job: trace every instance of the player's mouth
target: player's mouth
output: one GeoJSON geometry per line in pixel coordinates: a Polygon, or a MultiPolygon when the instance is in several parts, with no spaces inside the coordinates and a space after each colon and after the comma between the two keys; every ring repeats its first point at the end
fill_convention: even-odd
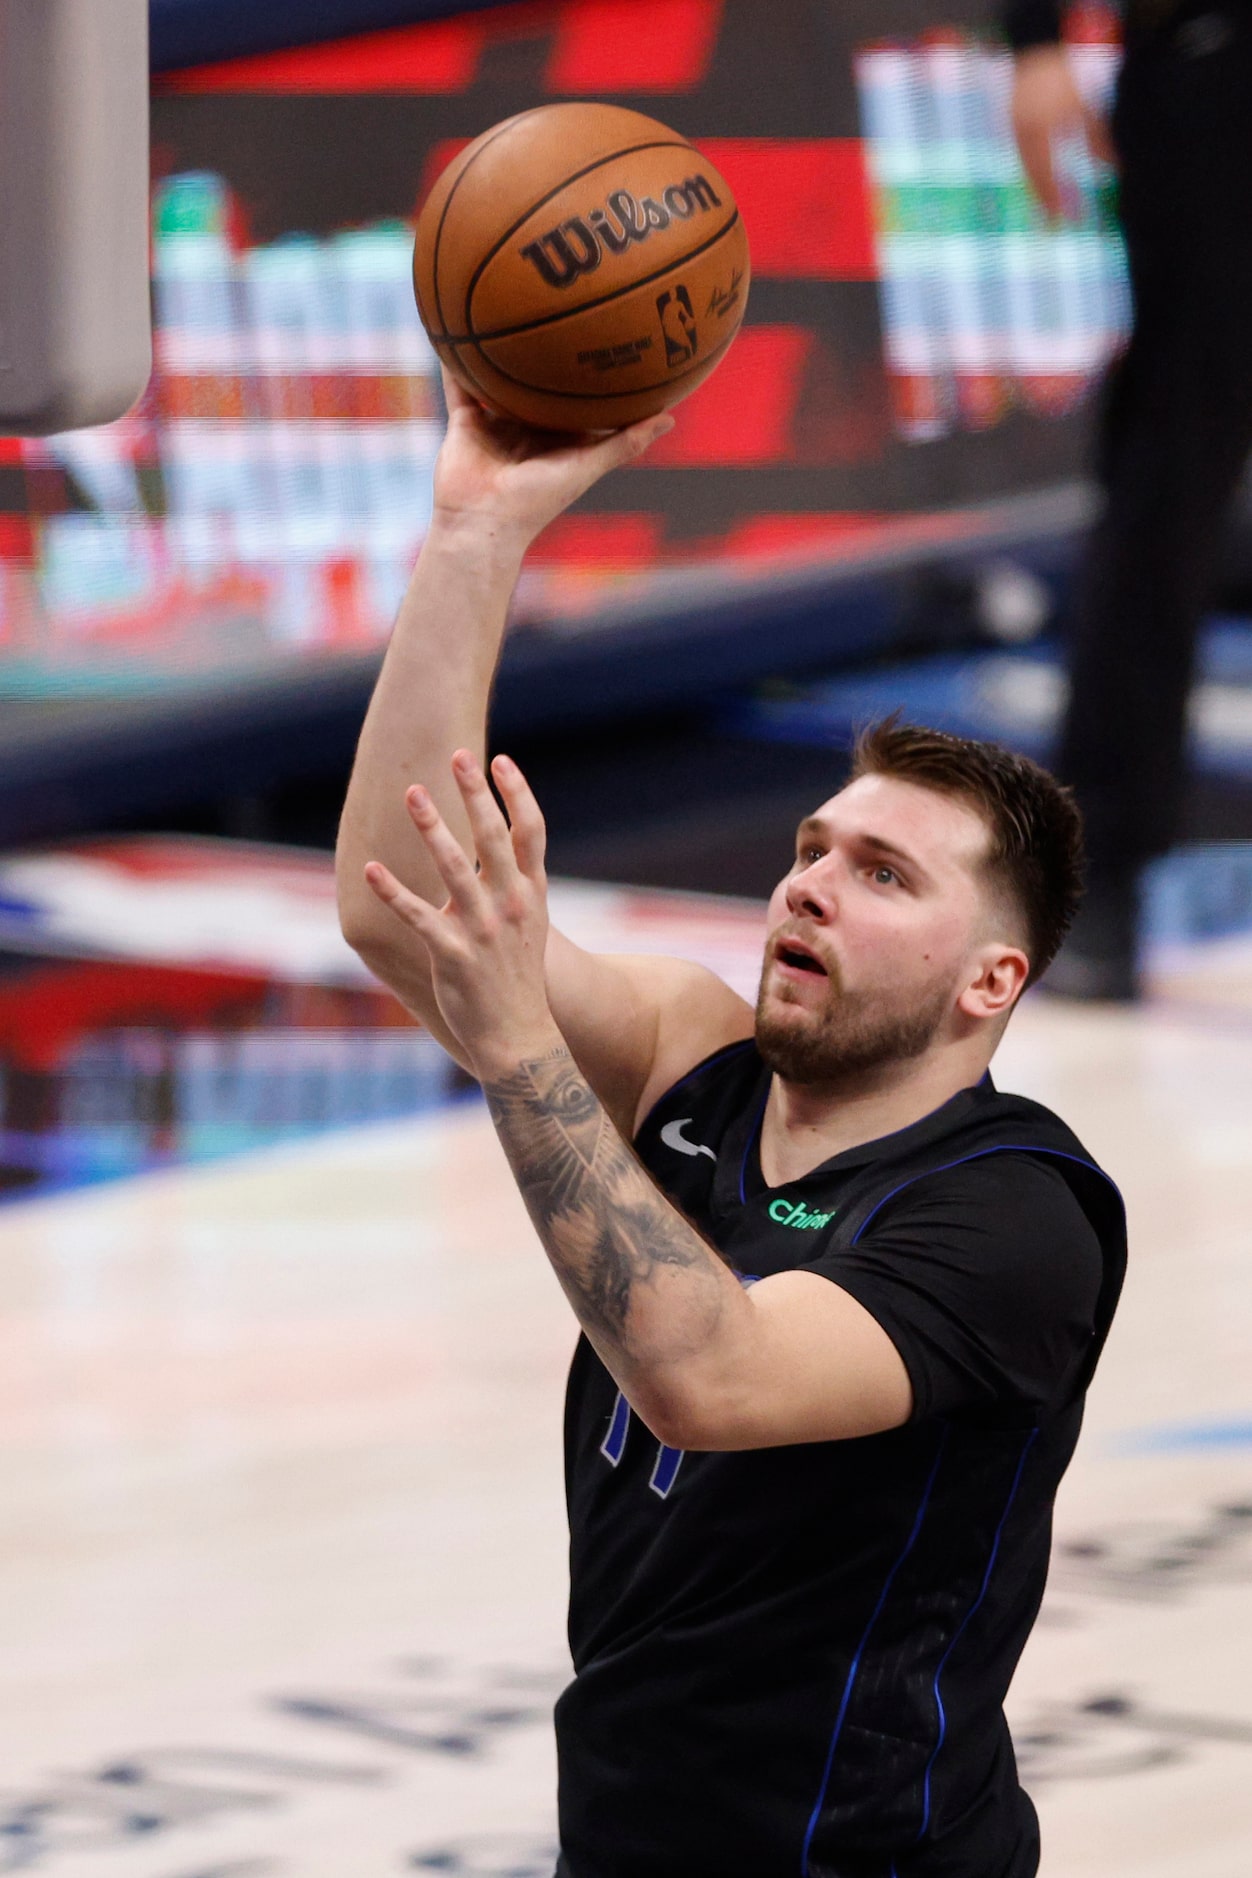
{"type": "Polygon", "coordinates": [[[775,950],[775,963],[788,977],[803,978],[819,977],[824,978],[829,976],[828,971],[814,951],[799,941],[788,939],[778,943],[775,950]]]}

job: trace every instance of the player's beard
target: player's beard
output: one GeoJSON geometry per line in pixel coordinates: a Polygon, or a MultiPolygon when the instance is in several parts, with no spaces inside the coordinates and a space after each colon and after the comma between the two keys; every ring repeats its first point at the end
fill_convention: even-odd
{"type": "Polygon", "coordinates": [[[933,1041],[951,1007],[951,988],[937,984],[908,1009],[900,1009],[899,999],[883,991],[844,991],[833,974],[828,977],[826,1002],[818,1008],[793,1003],[776,989],[767,996],[766,987],[772,961],[772,953],[763,972],[756,1013],[755,1042],[764,1063],[786,1081],[808,1086],[841,1085],[922,1055],[933,1041]],[[780,1005],[795,1013],[788,1019],[780,1005]]]}

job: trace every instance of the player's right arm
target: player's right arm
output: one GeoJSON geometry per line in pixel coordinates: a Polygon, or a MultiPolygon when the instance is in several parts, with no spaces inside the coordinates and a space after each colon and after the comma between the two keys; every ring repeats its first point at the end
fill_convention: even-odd
{"type": "MultiPolygon", "coordinates": [[[[609,470],[635,460],[673,421],[658,417],[603,439],[565,443],[488,416],[448,380],[449,428],[436,469],[433,519],[399,615],[363,728],[339,829],[336,869],[342,930],[357,953],[459,1061],[461,1056],[437,1009],[424,950],[369,889],[363,873],[367,860],[380,861],[413,892],[440,905],[447,896],[407,813],[404,793],[412,783],[423,783],[463,846],[472,847],[463,804],[451,777],[451,757],[461,747],[483,760],[489,699],[510,600],[526,550],[542,529],[609,470]]],[[[551,1009],[581,1070],[624,1134],[670,1083],[704,1056],[752,1028],[749,1008],[712,974],[684,961],[597,957],[554,930],[549,937],[546,963],[551,1009]]]]}

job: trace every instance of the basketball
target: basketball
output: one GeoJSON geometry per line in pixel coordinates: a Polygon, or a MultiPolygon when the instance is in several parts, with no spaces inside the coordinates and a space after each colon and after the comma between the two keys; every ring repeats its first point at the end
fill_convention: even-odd
{"type": "Polygon", "coordinates": [[[725,356],[743,317],[750,277],[747,237],[731,190],[716,168],[676,131],[635,111],[599,103],[561,103],[526,111],[485,131],[441,173],[418,217],[413,280],[420,317],[441,360],[473,397],[530,425],[556,430],[611,430],[656,414],[693,391],[725,356]]]}

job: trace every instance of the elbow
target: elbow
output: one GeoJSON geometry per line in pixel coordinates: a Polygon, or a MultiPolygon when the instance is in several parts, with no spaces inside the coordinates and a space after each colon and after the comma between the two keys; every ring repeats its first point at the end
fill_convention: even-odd
{"type": "Polygon", "coordinates": [[[334,873],[338,920],[341,933],[347,945],[369,965],[382,944],[388,923],[394,923],[394,917],[375,895],[365,879],[364,864],[370,850],[358,840],[349,840],[341,826],[335,854],[334,873]]]}
{"type": "Polygon", "coordinates": [[[731,1405],[717,1401],[709,1391],[680,1385],[654,1386],[631,1392],[632,1406],[653,1436],[665,1447],[692,1452],[726,1451],[741,1445],[735,1438],[731,1405]]]}
{"type": "Polygon", "coordinates": [[[340,931],[347,945],[373,970],[377,970],[376,961],[385,955],[387,948],[383,940],[379,906],[367,888],[350,887],[341,875],[337,884],[338,915],[340,931]]]}
{"type": "Polygon", "coordinates": [[[404,959],[393,946],[385,942],[377,933],[365,927],[341,921],[341,932],[348,946],[372,975],[400,995],[398,987],[407,981],[404,959]]]}
{"type": "Polygon", "coordinates": [[[370,892],[363,879],[355,878],[356,870],[348,865],[341,854],[336,854],[335,883],[338,920],[341,933],[348,945],[355,951],[359,951],[362,943],[368,943],[371,925],[370,910],[362,895],[370,892]]]}
{"type": "Polygon", "coordinates": [[[406,969],[406,962],[393,943],[389,942],[367,918],[345,915],[341,910],[340,931],[347,945],[371,974],[403,999],[402,991],[412,973],[406,969]]]}
{"type": "Polygon", "coordinates": [[[371,963],[370,954],[377,949],[377,934],[371,930],[367,922],[353,911],[346,911],[341,904],[339,920],[340,932],[347,946],[367,964],[371,963]]]}
{"type": "Polygon", "coordinates": [[[637,1412],[650,1433],[661,1446],[682,1451],[704,1451],[699,1441],[694,1438],[697,1431],[694,1421],[690,1418],[674,1414],[662,1408],[645,1410],[641,1408],[637,1412]]]}
{"type": "Polygon", "coordinates": [[[695,1452],[723,1452],[758,1445],[755,1434],[758,1367],[750,1335],[756,1328],[755,1318],[745,1311],[745,1294],[736,1286],[730,1300],[740,1315],[701,1344],[651,1368],[641,1364],[625,1391],[636,1413],[663,1446],[695,1452]]]}

